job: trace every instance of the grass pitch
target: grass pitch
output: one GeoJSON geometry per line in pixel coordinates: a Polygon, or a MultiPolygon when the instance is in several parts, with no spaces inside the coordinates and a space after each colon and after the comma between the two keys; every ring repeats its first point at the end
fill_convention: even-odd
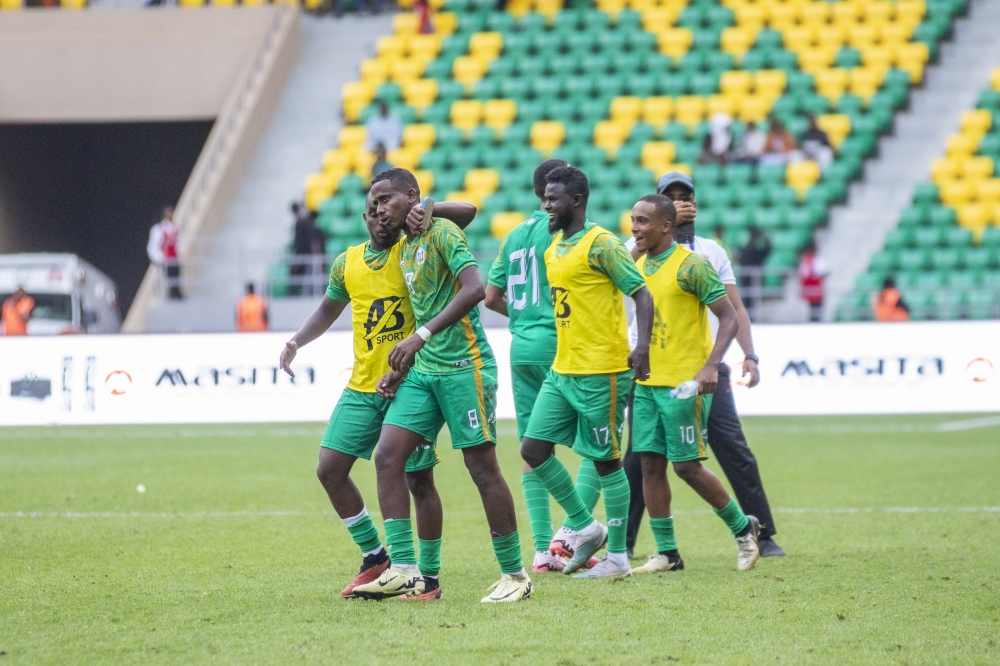
{"type": "MultiPolygon", "coordinates": [[[[893,417],[745,419],[747,434],[759,460],[787,558],[761,560],[753,572],[736,572],[734,544],[724,525],[673,475],[678,540],[687,570],[617,582],[573,580],[558,574],[535,575],[535,599],[510,606],[478,603],[498,574],[477,492],[445,436],[437,479],[445,509],[442,582],[444,599],[432,605],[341,600],[338,591],[354,576],[360,557],[313,475],[321,426],[196,426],[0,429],[0,663],[405,663],[422,660],[448,664],[849,663],[1000,663],[1000,422],[993,417],[893,417]]],[[[530,562],[531,544],[519,486],[520,466],[513,424],[502,422],[499,454],[518,505],[525,562],[530,562]]],[[[377,506],[372,465],[360,463],[354,474],[373,513],[377,506]]],[[[651,553],[653,540],[645,525],[636,555],[651,553]]]]}

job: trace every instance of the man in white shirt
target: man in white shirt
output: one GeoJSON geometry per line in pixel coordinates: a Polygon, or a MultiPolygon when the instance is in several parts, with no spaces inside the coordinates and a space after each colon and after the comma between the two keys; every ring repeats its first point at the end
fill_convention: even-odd
{"type": "Polygon", "coordinates": [[[182,299],[180,287],[180,267],[177,250],[178,240],[178,229],[172,220],[174,211],[173,207],[165,207],[161,221],[151,227],[147,248],[147,254],[151,263],[158,266],[163,270],[168,290],[169,299],[182,299]]]}
{"type": "Polygon", "coordinates": [[[403,126],[398,116],[390,111],[388,104],[383,100],[378,100],[378,113],[370,118],[366,123],[366,149],[374,153],[380,144],[387,151],[393,151],[400,147],[402,138],[403,126]]]}
{"type": "MultiPolygon", "coordinates": [[[[757,462],[746,441],[734,403],[728,364],[719,365],[719,379],[708,418],[708,441],[744,512],[758,517],[762,526],[758,542],[761,557],[781,556],[786,553],[773,540],[776,529],[759,473],[757,462]]],[[[736,338],[746,357],[742,365],[742,377],[749,378],[748,385],[751,389],[759,383],[758,358],[754,353],[749,317],[739,295],[736,278],[728,254],[716,241],[695,235],[694,225],[696,214],[693,180],[682,172],[671,172],[658,179],[657,192],[670,198],[674,203],[677,213],[676,241],[709,261],[718,274],[736,310],[739,327],[736,338]]],[[[631,501],[628,526],[627,545],[630,552],[634,546],[645,506],[642,494],[642,474],[638,455],[633,453],[630,434],[630,444],[623,462],[631,489],[631,501]]],[[[718,327],[718,320],[710,313],[713,340],[718,327]]],[[[634,239],[629,239],[626,245],[636,256],[634,239]]],[[[630,329],[630,343],[635,325],[634,319],[630,329]]],[[[632,411],[630,398],[629,420],[632,411]]]]}

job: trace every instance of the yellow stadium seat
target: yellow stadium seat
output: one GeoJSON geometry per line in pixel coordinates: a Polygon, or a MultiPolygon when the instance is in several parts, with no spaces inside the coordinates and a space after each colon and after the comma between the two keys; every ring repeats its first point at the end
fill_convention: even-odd
{"type": "Polygon", "coordinates": [[[409,43],[409,53],[411,58],[417,58],[429,62],[437,57],[441,47],[441,36],[434,34],[425,34],[411,37],[409,43]]]}
{"type": "Polygon", "coordinates": [[[662,7],[656,7],[642,11],[642,26],[644,30],[657,34],[671,27],[675,20],[674,14],[669,9],[662,7]]]}
{"type": "Polygon", "coordinates": [[[544,15],[548,19],[553,19],[558,12],[562,10],[563,6],[562,0],[535,0],[535,11],[544,15]]]}
{"type": "Polygon", "coordinates": [[[775,98],[779,97],[785,90],[787,83],[787,74],[782,70],[759,70],[754,77],[754,88],[755,92],[775,98]]]}
{"type": "Polygon", "coordinates": [[[742,27],[728,27],[723,30],[721,34],[721,50],[731,54],[737,58],[741,58],[752,46],[756,37],[756,33],[750,29],[742,27]]]}
{"type": "Polygon", "coordinates": [[[672,142],[662,141],[652,141],[644,144],[641,150],[640,162],[642,167],[658,172],[662,166],[672,163],[676,156],[676,147],[672,142]]]}
{"type": "Polygon", "coordinates": [[[613,121],[601,121],[596,124],[594,131],[594,144],[608,152],[613,154],[625,141],[628,137],[630,126],[613,121]]]}
{"type": "Polygon", "coordinates": [[[840,68],[819,69],[814,73],[816,90],[820,94],[828,98],[831,102],[835,104],[841,95],[845,92],[848,81],[848,74],[846,69],[840,68]]]}
{"type": "Polygon", "coordinates": [[[690,29],[682,28],[671,28],[662,31],[658,35],[658,40],[659,50],[661,54],[668,55],[675,59],[682,57],[688,51],[693,40],[693,34],[690,29]]]}
{"type": "Polygon", "coordinates": [[[818,163],[810,160],[791,163],[786,166],[786,181],[788,185],[796,190],[800,197],[804,197],[807,190],[819,180],[821,173],[818,163]]]}
{"type": "Polygon", "coordinates": [[[860,6],[864,13],[864,18],[866,22],[874,24],[881,24],[888,23],[892,18],[894,14],[894,3],[882,0],[863,2],[860,6]]]}
{"type": "Polygon", "coordinates": [[[403,130],[403,145],[407,148],[421,153],[433,147],[436,139],[436,130],[434,124],[411,124],[405,126],[403,130]]]}
{"type": "Polygon", "coordinates": [[[682,96],[677,98],[675,105],[675,120],[687,126],[691,130],[703,119],[705,108],[705,101],[702,97],[696,96],[682,96]]]}
{"type": "Polygon", "coordinates": [[[243,0],[240,5],[249,6],[260,6],[266,4],[266,0],[243,0]]]}
{"type": "Polygon", "coordinates": [[[754,94],[743,98],[739,110],[738,117],[740,121],[760,123],[765,120],[769,114],[773,104],[774,98],[767,95],[758,94],[754,94]]]}
{"type": "Polygon", "coordinates": [[[716,114],[722,113],[730,117],[735,116],[736,112],[743,100],[746,96],[738,98],[734,96],[718,95],[713,95],[707,98],[706,105],[706,117],[710,118],[716,114]]]}
{"type": "Polygon", "coordinates": [[[994,212],[986,205],[978,203],[968,203],[956,208],[959,225],[972,231],[974,238],[978,242],[981,238],[983,232],[994,216],[994,212]]]}
{"type": "Polygon", "coordinates": [[[336,192],[339,182],[339,178],[331,174],[311,174],[306,177],[304,202],[309,210],[316,210],[323,201],[331,196],[336,192]]]}
{"type": "Polygon", "coordinates": [[[376,87],[382,84],[389,78],[390,66],[390,60],[379,58],[377,59],[370,59],[363,61],[360,67],[361,80],[376,87]]]}
{"type": "Polygon", "coordinates": [[[496,238],[503,238],[522,222],[524,218],[522,214],[517,212],[501,212],[493,215],[490,222],[490,226],[491,234],[496,238]]]}
{"type": "Polygon", "coordinates": [[[892,65],[896,58],[896,49],[888,46],[879,46],[869,45],[860,49],[864,66],[879,69],[886,72],[892,65]]]}
{"type": "Polygon", "coordinates": [[[826,25],[830,15],[830,5],[826,2],[810,2],[801,6],[801,21],[803,25],[822,27],[826,25]]]}
{"type": "Polygon", "coordinates": [[[483,58],[489,61],[498,57],[503,47],[503,37],[502,33],[496,32],[480,32],[472,35],[469,41],[469,54],[474,57],[483,58]]]}
{"type": "Polygon", "coordinates": [[[506,7],[506,11],[514,16],[519,18],[532,11],[532,3],[528,0],[508,0],[506,7]]]}
{"type": "Polygon", "coordinates": [[[869,103],[872,97],[881,87],[885,72],[874,68],[866,67],[857,67],[850,71],[850,81],[849,88],[850,92],[861,97],[865,105],[869,103]]]}
{"type": "Polygon", "coordinates": [[[947,205],[956,208],[967,203],[973,198],[974,190],[971,181],[960,179],[950,179],[939,182],[939,195],[942,202],[947,205]]]}
{"type": "Polygon", "coordinates": [[[479,124],[482,117],[483,109],[483,103],[477,100],[458,100],[452,103],[450,111],[451,124],[465,131],[469,131],[479,124]]]}
{"type": "Polygon", "coordinates": [[[438,84],[435,79],[417,79],[404,82],[402,86],[403,97],[407,104],[421,110],[433,103],[437,97],[438,84]]]}
{"type": "Polygon", "coordinates": [[[783,31],[783,42],[786,49],[799,53],[805,50],[812,48],[815,41],[815,31],[807,27],[795,27],[783,31]]]}
{"type": "Polygon", "coordinates": [[[879,33],[881,44],[898,46],[908,41],[912,30],[910,26],[899,23],[890,23],[880,26],[879,33]]]}
{"type": "Polygon", "coordinates": [[[366,104],[374,97],[375,85],[361,81],[362,82],[351,82],[347,83],[342,86],[342,98],[345,100],[359,100],[366,104]]]}
{"type": "Polygon", "coordinates": [[[417,35],[419,28],[419,18],[415,13],[408,12],[404,13],[398,13],[393,16],[392,24],[394,33],[400,35],[417,35]]]}
{"type": "Polygon", "coordinates": [[[939,158],[932,161],[931,172],[931,177],[934,182],[940,185],[940,183],[958,178],[962,174],[961,164],[958,160],[951,158],[939,158]]]}
{"type": "Polygon", "coordinates": [[[414,150],[405,148],[401,148],[387,153],[387,161],[395,167],[404,168],[412,172],[418,165],[420,158],[420,153],[414,150]]]}
{"type": "Polygon", "coordinates": [[[461,56],[455,59],[453,66],[453,76],[455,80],[462,83],[469,88],[482,78],[488,69],[489,62],[481,58],[477,58],[470,56],[461,56]]]}
{"type": "Polygon", "coordinates": [[[847,28],[851,27],[856,24],[860,16],[860,10],[857,4],[850,2],[838,2],[833,4],[831,12],[831,19],[834,24],[847,28]]]}
{"type": "Polygon", "coordinates": [[[735,16],[737,25],[748,29],[756,33],[762,28],[766,18],[765,11],[762,5],[758,4],[741,4],[734,8],[735,16]]]}
{"type": "Polygon", "coordinates": [[[204,5],[204,0],[178,0],[179,6],[184,7],[200,7],[204,5]]]}
{"type": "MultiPolygon", "coordinates": [[[[228,7],[235,6],[236,3],[235,0],[211,0],[211,4],[214,6],[223,7],[228,7]]],[[[61,6],[65,7],[69,4],[70,0],[61,0],[61,6]]]]}
{"type": "Polygon", "coordinates": [[[849,116],[842,114],[826,114],[817,118],[817,126],[827,134],[835,148],[838,148],[841,142],[847,137],[850,132],[851,124],[849,116]]]}
{"type": "Polygon", "coordinates": [[[768,13],[768,23],[771,28],[783,32],[787,29],[795,27],[799,11],[796,5],[790,3],[772,4],[768,13]]]}
{"type": "Polygon", "coordinates": [[[353,151],[339,148],[337,149],[331,149],[324,152],[322,159],[323,171],[334,173],[347,173],[353,167],[353,151]]]}
{"type": "MultiPolygon", "coordinates": [[[[855,24],[847,29],[847,41],[850,46],[859,50],[863,50],[874,45],[877,37],[877,32],[874,26],[866,24],[855,24]]],[[[843,4],[847,3],[838,3],[838,5],[843,4]]]]}
{"type": "Polygon", "coordinates": [[[897,0],[896,5],[896,11],[897,21],[902,21],[916,25],[922,20],[926,12],[926,3],[922,0],[897,0]]]}
{"type": "Polygon", "coordinates": [[[834,25],[826,25],[819,28],[817,32],[817,42],[820,47],[832,49],[839,49],[845,43],[846,39],[845,31],[840,26],[834,25]]]}
{"type": "Polygon", "coordinates": [[[397,83],[402,84],[408,81],[413,81],[421,78],[428,62],[415,58],[406,58],[393,61],[390,67],[390,78],[397,83]]]}
{"type": "Polygon", "coordinates": [[[977,149],[979,141],[972,135],[963,133],[959,133],[948,137],[946,145],[946,153],[948,157],[971,157],[977,149]]]}
{"type": "Polygon", "coordinates": [[[929,50],[927,45],[921,42],[910,42],[899,46],[897,52],[897,64],[899,68],[908,72],[911,83],[921,83],[923,76],[924,66],[929,57],[929,50]]]}
{"type": "Polygon", "coordinates": [[[412,172],[418,183],[421,192],[426,194],[433,191],[434,183],[434,175],[432,171],[428,170],[418,170],[420,169],[412,171],[412,172]]]}
{"type": "Polygon", "coordinates": [[[354,174],[362,178],[366,183],[370,181],[372,168],[375,162],[376,158],[374,153],[360,148],[356,153],[354,160],[354,165],[353,170],[354,174]]]}
{"type": "Polygon", "coordinates": [[[632,213],[630,209],[629,211],[623,211],[619,218],[619,233],[625,235],[631,235],[632,231],[632,219],[631,217],[632,213]]]}
{"type": "Polygon", "coordinates": [[[983,109],[978,109],[963,113],[961,120],[961,129],[963,133],[982,136],[990,129],[992,122],[992,116],[989,110],[983,109]]]}
{"type": "Polygon", "coordinates": [[[620,12],[626,8],[626,0],[596,0],[597,8],[613,17],[617,17],[620,12]]]}
{"type": "Polygon", "coordinates": [[[461,190],[447,193],[444,200],[447,201],[455,201],[471,203],[477,207],[481,206],[481,202],[484,197],[478,193],[473,191],[461,190]]]}
{"type": "Polygon", "coordinates": [[[994,206],[1000,203],[1000,178],[988,178],[975,181],[973,181],[976,194],[976,198],[979,202],[988,204],[994,206]]]}
{"type": "Polygon", "coordinates": [[[961,160],[961,171],[964,178],[970,180],[990,178],[994,175],[994,164],[991,158],[983,156],[975,156],[961,160]]]}
{"type": "Polygon", "coordinates": [[[662,128],[671,118],[673,111],[673,99],[669,97],[651,97],[643,100],[642,111],[642,121],[649,124],[657,128],[662,128]]]}
{"type": "Polygon", "coordinates": [[[831,48],[816,47],[803,50],[798,53],[800,68],[804,71],[817,75],[820,71],[828,69],[832,66],[836,55],[836,50],[831,48]]]}
{"type": "Polygon", "coordinates": [[[664,165],[662,173],[668,173],[672,171],[677,171],[683,173],[690,176],[692,172],[691,166],[689,164],[681,163],[673,163],[673,164],[664,165]]]}
{"type": "Polygon", "coordinates": [[[530,143],[533,148],[540,151],[546,156],[561,144],[565,135],[565,127],[563,123],[556,121],[538,121],[533,123],[530,132],[530,143]]]}
{"type": "Polygon", "coordinates": [[[642,98],[631,96],[621,96],[613,99],[610,106],[610,118],[614,121],[632,125],[638,121],[642,113],[642,98]]]}
{"type": "Polygon", "coordinates": [[[344,127],[339,131],[338,138],[338,145],[341,149],[349,152],[353,152],[359,148],[366,142],[367,136],[366,128],[362,125],[349,125],[344,127]]]}
{"type": "Polygon", "coordinates": [[[382,37],[377,40],[377,51],[379,58],[388,59],[404,58],[409,42],[409,36],[405,35],[398,36],[394,35],[382,37]]]}
{"type": "Polygon", "coordinates": [[[753,75],[750,71],[731,70],[723,73],[720,77],[720,90],[722,95],[739,99],[749,94],[753,83],[753,75]]]}
{"type": "Polygon", "coordinates": [[[22,0],[0,0],[0,10],[16,10],[22,8],[22,0]]]}
{"type": "Polygon", "coordinates": [[[996,90],[1000,90],[1000,67],[996,67],[998,68],[994,68],[991,74],[991,87],[996,90]]]}
{"type": "Polygon", "coordinates": [[[498,188],[500,181],[500,177],[498,172],[492,169],[473,169],[466,172],[464,183],[466,191],[476,192],[483,196],[493,193],[498,188]]]}
{"type": "Polygon", "coordinates": [[[641,12],[656,7],[656,2],[653,0],[627,0],[626,4],[628,8],[641,12]]]}
{"type": "Polygon", "coordinates": [[[514,100],[506,99],[494,99],[485,102],[483,109],[483,123],[498,132],[501,131],[512,123],[517,113],[517,105],[514,100]]]}
{"type": "Polygon", "coordinates": [[[457,30],[458,18],[456,14],[449,12],[442,12],[432,16],[431,20],[436,34],[443,36],[447,36],[452,34],[457,30]]]}

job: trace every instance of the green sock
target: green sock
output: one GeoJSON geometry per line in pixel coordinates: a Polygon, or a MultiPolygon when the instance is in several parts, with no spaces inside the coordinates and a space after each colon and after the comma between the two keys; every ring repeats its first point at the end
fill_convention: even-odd
{"type": "Polygon", "coordinates": [[[749,521],[737,503],[730,497],[728,504],[721,510],[712,508],[715,512],[727,525],[734,536],[743,531],[746,527],[749,521]]]}
{"type": "Polygon", "coordinates": [[[522,473],[522,485],[529,518],[529,523],[536,552],[548,549],[553,536],[550,509],[550,495],[536,474],[532,471],[522,473]]]}
{"type": "Polygon", "coordinates": [[[674,534],[674,521],[673,517],[661,518],[656,518],[650,517],[649,521],[657,546],[657,552],[662,553],[677,550],[677,546],[674,534]]]}
{"type": "Polygon", "coordinates": [[[601,493],[601,481],[592,460],[584,458],[581,462],[578,472],[576,483],[577,492],[590,512],[593,512],[601,493]]]}
{"type": "Polygon", "coordinates": [[[381,543],[377,529],[365,508],[361,513],[356,516],[347,519],[343,521],[356,545],[361,549],[362,553],[369,553],[377,550],[381,547],[381,543]]]}
{"type": "Polygon", "coordinates": [[[578,494],[569,473],[559,460],[553,455],[533,470],[549,492],[566,512],[567,516],[565,524],[568,528],[575,530],[581,530],[593,522],[593,517],[578,494]]]}
{"type": "Polygon", "coordinates": [[[384,526],[386,537],[386,542],[393,565],[401,564],[416,565],[416,557],[414,549],[411,519],[407,518],[399,519],[385,519],[384,526]]]}
{"type": "Polygon", "coordinates": [[[421,574],[425,576],[438,576],[441,566],[441,561],[440,554],[442,539],[440,538],[433,540],[424,540],[418,538],[419,552],[419,561],[418,568],[421,574]]]}
{"type": "Polygon", "coordinates": [[[523,570],[523,566],[520,545],[519,533],[516,529],[513,533],[505,536],[492,536],[492,543],[498,561],[503,574],[516,574],[523,570]]]}
{"type": "Polygon", "coordinates": [[[612,553],[626,553],[626,539],[630,498],[630,487],[623,468],[615,472],[600,478],[603,489],[608,528],[608,539],[607,552],[612,553]]]}

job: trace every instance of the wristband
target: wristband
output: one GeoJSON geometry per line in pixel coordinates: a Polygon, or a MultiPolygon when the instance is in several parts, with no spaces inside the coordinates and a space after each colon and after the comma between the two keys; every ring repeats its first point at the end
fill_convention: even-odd
{"type": "Polygon", "coordinates": [[[759,357],[753,354],[748,354],[745,356],[745,360],[751,360],[756,363],[755,364],[759,365],[759,357]]]}
{"type": "Polygon", "coordinates": [[[416,334],[426,343],[433,335],[431,331],[430,332],[426,327],[422,326],[416,330],[416,334]]]}

